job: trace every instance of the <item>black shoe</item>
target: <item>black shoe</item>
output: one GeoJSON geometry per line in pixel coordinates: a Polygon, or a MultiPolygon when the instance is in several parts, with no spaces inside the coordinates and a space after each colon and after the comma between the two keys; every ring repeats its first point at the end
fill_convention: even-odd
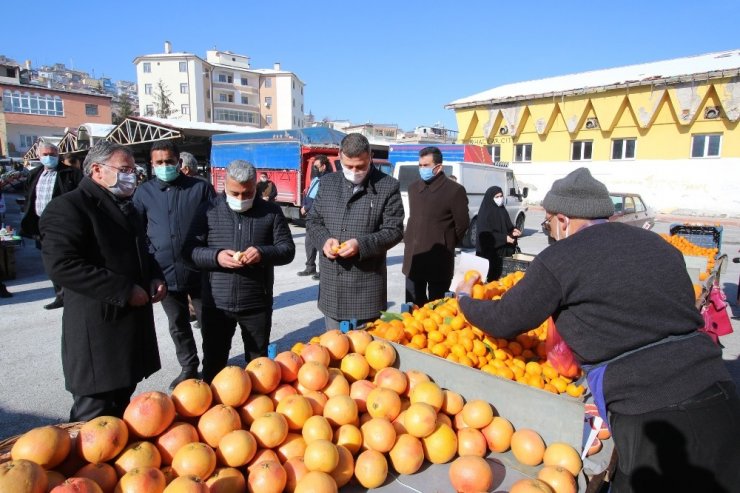
{"type": "Polygon", "coordinates": [[[191,369],[183,369],[179,375],[170,383],[169,390],[171,391],[180,383],[186,380],[199,377],[197,370],[191,369]]]}
{"type": "Polygon", "coordinates": [[[317,280],[317,282],[320,278],[319,273],[317,272],[313,274],[312,277],[313,280],[317,280]]]}
{"type": "Polygon", "coordinates": [[[13,294],[9,292],[5,286],[1,286],[3,287],[0,287],[0,298],[9,298],[13,296],[13,294]]]}
{"type": "Polygon", "coordinates": [[[302,276],[316,275],[316,271],[314,267],[314,269],[307,268],[297,273],[298,276],[302,276]]]}
{"type": "Polygon", "coordinates": [[[54,301],[44,306],[43,308],[47,310],[51,310],[63,307],[64,303],[63,298],[56,297],[54,301]]]}

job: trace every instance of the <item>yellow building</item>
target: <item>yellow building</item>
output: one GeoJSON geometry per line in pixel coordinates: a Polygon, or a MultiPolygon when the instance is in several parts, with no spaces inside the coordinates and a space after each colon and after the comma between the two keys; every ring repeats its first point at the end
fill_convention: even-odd
{"type": "MultiPolygon", "coordinates": [[[[451,102],[446,107],[455,110],[459,133],[458,142],[490,146],[494,160],[512,162],[517,174],[531,177],[530,183],[535,190],[534,197],[541,198],[553,179],[576,167],[585,166],[605,178],[610,188],[643,185],[648,196],[653,192],[655,205],[663,210],[681,208],[681,199],[691,199],[691,194],[678,194],[668,199],[667,189],[686,183],[684,176],[696,175],[697,165],[707,172],[729,173],[734,182],[733,195],[740,184],[740,50],[730,51],[508,84],[451,102]],[[656,186],[655,181],[670,183],[669,187],[656,186]]],[[[736,209],[740,214],[740,203],[732,204],[714,203],[710,209],[717,212],[736,209]]]]}

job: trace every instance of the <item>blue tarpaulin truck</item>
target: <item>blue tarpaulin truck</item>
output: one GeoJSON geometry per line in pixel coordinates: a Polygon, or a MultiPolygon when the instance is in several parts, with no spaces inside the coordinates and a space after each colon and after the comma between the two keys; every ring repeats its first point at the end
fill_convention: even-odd
{"type": "Polygon", "coordinates": [[[311,180],[311,167],[316,156],[323,154],[328,156],[332,172],[340,169],[338,154],[341,141],[345,134],[332,129],[321,127],[275,131],[261,131],[246,133],[213,135],[211,152],[212,182],[218,193],[223,190],[227,164],[234,160],[239,159],[252,163],[259,172],[265,172],[270,180],[276,185],[278,193],[276,200],[283,208],[286,218],[295,219],[300,217],[299,213],[303,198],[303,194],[311,180]]]}

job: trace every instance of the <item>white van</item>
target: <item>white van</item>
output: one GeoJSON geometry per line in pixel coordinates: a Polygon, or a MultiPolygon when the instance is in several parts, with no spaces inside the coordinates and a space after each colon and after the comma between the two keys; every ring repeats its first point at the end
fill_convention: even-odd
{"type": "MultiPolygon", "coordinates": [[[[527,208],[523,203],[529,191],[526,187],[520,190],[513,171],[506,166],[499,165],[443,161],[443,172],[449,177],[454,175],[457,179],[458,183],[465,187],[467,193],[469,212],[471,224],[463,242],[463,246],[474,248],[477,240],[477,215],[486,190],[492,186],[499,186],[503,191],[505,199],[505,205],[513,223],[519,230],[524,231],[527,208]]],[[[405,215],[404,223],[408,220],[409,215],[408,192],[409,185],[413,182],[420,179],[418,162],[399,162],[395,164],[393,176],[399,180],[405,215]]]]}

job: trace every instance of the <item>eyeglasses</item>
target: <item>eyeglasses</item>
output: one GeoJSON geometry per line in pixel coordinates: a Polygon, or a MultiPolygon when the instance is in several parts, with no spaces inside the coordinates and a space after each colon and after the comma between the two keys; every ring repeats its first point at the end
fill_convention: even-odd
{"type": "Polygon", "coordinates": [[[96,163],[101,165],[115,170],[118,172],[125,174],[133,174],[136,172],[136,168],[130,167],[117,167],[109,165],[105,163],[96,163]]]}
{"type": "Polygon", "coordinates": [[[548,234],[552,231],[551,230],[550,222],[554,216],[555,215],[551,215],[551,216],[545,218],[545,219],[540,225],[543,231],[548,234]]]}

